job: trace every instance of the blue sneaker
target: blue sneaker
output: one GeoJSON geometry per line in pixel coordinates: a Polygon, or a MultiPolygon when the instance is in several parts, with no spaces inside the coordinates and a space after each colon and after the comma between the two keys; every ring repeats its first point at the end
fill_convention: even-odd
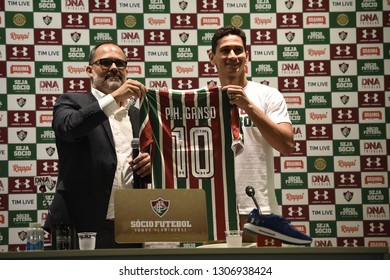
{"type": "Polygon", "coordinates": [[[245,223],[243,229],[251,233],[256,234],[267,236],[281,241],[286,244],[301,245],[306,245],[311,244],[312,238],[302,233],[292,226],[290,221],[281,216],[273,214],[265,215],[260,215],[257,209],[253,209],[247,218],[247,223],[245,223]]]}

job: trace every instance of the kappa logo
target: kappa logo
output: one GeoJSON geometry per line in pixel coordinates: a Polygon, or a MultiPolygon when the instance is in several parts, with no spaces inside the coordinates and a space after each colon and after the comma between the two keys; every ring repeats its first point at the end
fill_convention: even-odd
{"type": "Polygon", "coordinates": [[[163,217],[168,211],[170,207],[170,202],[171,201],[160,198],[158,198],[158,199],[150,201],[150,204],[154,213],[158,215],[159,217],[163,217]]]}

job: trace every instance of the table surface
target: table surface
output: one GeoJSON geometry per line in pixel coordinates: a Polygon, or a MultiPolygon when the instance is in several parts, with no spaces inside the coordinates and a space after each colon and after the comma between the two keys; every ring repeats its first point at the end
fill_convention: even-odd
{"type": "Polygon", "coordinates": [[[89,251],[75,250],[71,250],[57,251],[53,250],[20,252],[6,252],[0,253],[0,259],[100,259],[136,259],[140,260],[155,259],[191,259],[195,260],[216,259],[253,259],[276,260],[287,260],[291,259],[298,260],[389,260],[389,247],[326,247],[322,248],[314,247],[266,247],[220,248],[203,247],[205,248],[160,248],[116,249],[98,249],[89,251]]]}

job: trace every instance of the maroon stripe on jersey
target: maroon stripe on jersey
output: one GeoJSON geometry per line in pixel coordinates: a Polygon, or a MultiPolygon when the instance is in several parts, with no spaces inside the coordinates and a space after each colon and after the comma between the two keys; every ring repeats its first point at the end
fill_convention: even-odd
{"type": "MultiPolygon", "coordinates": [[[[225,216],[225,205],[226,201],[225,196],[225,184],[223,180],[224,176],[222,167],[224,166],[222,162],[214,162],[214,181],[215,201],[214,199],[215,206],[217,226],[217,236],[218,240],[225,239],[225,224],[219,224],[222,222],[227,220],[225,216]]],[[[225,138],[221,134],[222,129],[220,124],[224,121],[220,119],[221,110],[219,104],[220,97],[219,88],[210,89],[210,107],[214,106],[217,112],[216,114],[217,118],[211,119],[211,125],[213,133],[213,147],[214,145],[213,155],[214,159],[220,160],[224,160],[223,145],[221,145],[221,140],[225,138]]]]}
{"type": "Polygon", "coordinates": [[[162,143],[161,156],[164,160],[163,159],[164,164],[165,184],[165,188],[174,188],[175,184],[174,185],[174,180],[175,176],[174,175],[172,151],[173,151],[172,144],[172,138],[171,131],[172,131],[170,118],[166,118],[162,115],[165,114],[165,108],[171,108],[170,104],[169,91],[167,90],[160,90],[159,93],[160,97],[159,102],[160,100],[160,109],[161,117],[160,119],[162,123],[162,129],[160,137],[162,137],[162,143]]]}

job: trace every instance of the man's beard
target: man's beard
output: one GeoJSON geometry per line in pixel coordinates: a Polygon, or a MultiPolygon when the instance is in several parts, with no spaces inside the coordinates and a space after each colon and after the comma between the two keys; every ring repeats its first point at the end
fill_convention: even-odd
{"type": "Polygon", "coordinates": [[[111,93],[119,88],[123,83],[122,78],[118,76],[114,76],[110,75],[112,76],[105,76],[104,78],[100,78],[95,81],[96,88],[103,92],[107,94],[111,93]],[[117,79],[108,81],[112,77],[118,78],[117,79]]]}

